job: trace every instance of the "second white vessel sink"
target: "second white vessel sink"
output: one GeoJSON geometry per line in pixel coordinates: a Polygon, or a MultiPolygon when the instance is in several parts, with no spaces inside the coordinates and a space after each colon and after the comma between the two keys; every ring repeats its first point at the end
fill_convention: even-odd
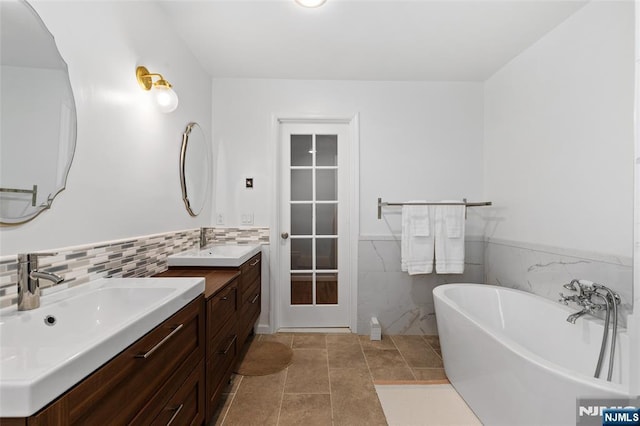
{"type": "Polygon", "coordinates": [[[175,313],[204,291],[204,280],[200,278],[113,278],[100,280],[42,297],[40,308],[27,311],[17,311],[15,306],[0,311],[0,417],[25,417],[33,414],[175,313]]]}
{"type": "Polygon", "coordinates": [[[238,267],[262,250],[260,245],[214,245],[208,248],[197,250],[192,250],[168,256],[167,260],[169,266],[199,266],[222,267],[238,267]]]}

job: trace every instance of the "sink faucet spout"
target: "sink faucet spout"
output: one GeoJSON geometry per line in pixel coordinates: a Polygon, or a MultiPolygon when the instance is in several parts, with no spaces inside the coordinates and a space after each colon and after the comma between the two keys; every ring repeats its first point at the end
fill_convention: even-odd
{"type": "Polygon", "coordinates": [[[40,306],[40,279],[51,281],[56,284],[62,282],[64,278],[52,272],[42,271],[38,270],[38,257],[43,256],[52,256],[57,253],[33,253],[29,254],[18,254],[18,261],[17,274],[18,310],[21,311],[35,309],[40,306]]]}

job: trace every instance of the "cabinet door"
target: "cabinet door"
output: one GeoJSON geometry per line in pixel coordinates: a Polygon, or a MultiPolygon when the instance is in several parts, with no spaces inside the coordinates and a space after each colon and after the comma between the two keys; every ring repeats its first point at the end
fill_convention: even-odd
{"type": "Polygon", "coordinates": [[[199,297],[159,326],[146,335],[74,388],[65,396],[69,409],[69,424],[102,424],[108,418],[112,423],[125,424],[132,420],[143,407],[182,364],[195,365],[204,357],[204,299],[199,297]]]}
{"type": "Polygon", "coordinates": [[[201,361],[189,376],[180,388],[162,409],[151,425],[174,425],[178,426],[183,425],[201,425],[205,417],[205,395],[204,372],[204,361],[201,361]]]}

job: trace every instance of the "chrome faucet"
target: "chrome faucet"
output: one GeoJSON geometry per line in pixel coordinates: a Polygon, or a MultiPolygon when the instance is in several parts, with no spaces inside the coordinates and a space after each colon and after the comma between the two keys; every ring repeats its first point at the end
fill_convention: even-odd
{"type": "Polygon", "coordinates": [[[604,285],[585,280],[580,280],[574,279],[569,283],[562,286],[566,289],[579,292],[579,294],[569,296],[565,296],[560,292],[561,299],[558,301],[567,305],[568,301],[572,301],[583,307],[581,311],[571,314],[567,317],[567,321],[574,324],[578,318],[588,313],[592,314],[596,311],[606,310],[601,347],[594,375],[595,378],[599,378],[604,357],[608,336],[611,317],[613,317],[612,335],[610,344],[609,367],[607,376],[607,380],[611,382],[613,371],[616,344],[618,313],[617,307],[621,302],[620,295],[608,287],[604,285]],[[595,303],[593,300],[594,296],[600,299],[605,303],[595,303]]]}
{"type": "Polygon", "coordinates": [[[35,309],[40,306],[40,285],[39,280],[43,279],[51,281],[57,284],[63,281],[64,278],[54,273],[38,270],[38,258],[42,256],[53,256],[57,253],[31,253],[29,254],[18,254],[17,280],[18,292],[18,310],[21,311],[35,309]]]}
{"type": "Polygon", "coordinates": [[[566,320],[572,324],[575,324],[576,320],[580,317],[593,311],[588,308],[586,308],[578,312],[576,312],[568,316],[566,320]]]}

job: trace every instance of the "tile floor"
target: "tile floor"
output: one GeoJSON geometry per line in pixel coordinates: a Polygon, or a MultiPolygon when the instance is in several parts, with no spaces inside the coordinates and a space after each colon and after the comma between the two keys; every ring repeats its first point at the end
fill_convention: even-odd
{"type": "Polygon", "coordinates": [[[319,425],[387,425],[386,419],[374,385],[395,384],[447,383],[437,336],[384,336],[382,341],[370,341],[368,336],[349,334],[280,334],[255,336],[259,340],[275,340],[292,347],[294,354],[293,363],[281,372],[266,376],[234,376],[228,391],[223,397],[217,414],[210,425],[287,425],[302,424],[306,426],[319,425]]]}

